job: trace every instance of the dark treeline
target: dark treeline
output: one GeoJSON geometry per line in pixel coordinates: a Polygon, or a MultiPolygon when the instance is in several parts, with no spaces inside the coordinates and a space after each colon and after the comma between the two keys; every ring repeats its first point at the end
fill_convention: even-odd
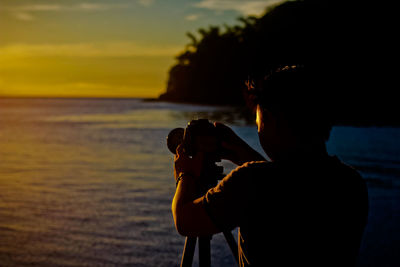
{"type": "Polygon", "coordinates": [[[326,83],[323,87],[326,102],[335,109],[337,124],[400,124],[398,117],[399,111],[394,90],[398,90],[394,83],[393,75],[392,50],[385,44],[389,43],[386,33],[389,29],[388,24],[381,20],[382,8],[352,1],[304,0],[306,1],[289,1],[267,9],[262,17],[242,17],[238,19],[239,24],[232,26],[224,25],[223,28],[216,26],[198,30],[200,38],[191,33],[187,34],[191,41],[183,52],[177,56],[177,64],[170,69],[166,93],[160,96],[161,100],[207,104],[244,106],[243,93],[245,82],[249,77],[256,79],[279,66],[289,64],[301,64],[319,69],[324,73],[326,83]]]}

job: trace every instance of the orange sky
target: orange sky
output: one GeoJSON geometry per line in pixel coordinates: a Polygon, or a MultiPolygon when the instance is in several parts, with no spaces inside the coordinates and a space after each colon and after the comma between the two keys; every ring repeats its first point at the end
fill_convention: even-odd
{"type": "Polygon", "coordinates": [[[258,15],[262,14],[266,6],[278,2],[277,0],[224,0],[171,0],[167,1],[155,0],[26,0],[0,0],[0,96],[108,97],[156,97],[165,90],[169,69],[174,63],[174,56],[184,49],[189,40],[186,36],[187,32],[196,32],[199,28],[211,25],[237,24],[237,17],[253,14],[258,15]]]}

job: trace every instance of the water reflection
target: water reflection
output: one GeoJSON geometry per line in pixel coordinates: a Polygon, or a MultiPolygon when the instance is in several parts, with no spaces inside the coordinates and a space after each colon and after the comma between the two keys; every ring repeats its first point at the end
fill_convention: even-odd
{"type": "Polygon", "coordinates": [[[199,111],[195,112],[191,111],[173,112],[170,114],[172,118],[179,120],[183,119],[189,121],[195,119],[203,118],[207,118],[211,121],[217,121],[222,122],[233,125],[255,125],[255,115],[248,110],[244,108],[238,108],[230,107],[228,108],[221,108],[217,110],[205,111],[199,111]]]}
{"type": "MultiPolygon", "coordinates": [[[[191,119],[208,118],[212,121],[220,121],[229,125],[254,148],[261,152],[253,117],[244,115],[243,111],[225,107],[196,106],[164,103],[146,103],[136,100],[84,100],[52,99],[10,100],[0,99],[0,266],[25,266],[29,265],[46,266],[100,266],[104,265],[119,266],[176,266],[179,261],[184,239],[176,234],[170,210],[171,200],[175,187],[172,175],[172,155],[166,147],[165,139],[171,128],[184,127],[191,119]]],[[[392,214],[400,214],[399,145],[400,132],[398,128],[370,128],[334,127],[327,149],[357,168],[368,182],[371,196],[371,215],[366,245],[363,249],[365,265],[377,259],[382,262],[386,253],[390,248],[390,237],[398,232],[399,219],[392,214]]],[[[217,266],[233,265],[234,261],[223,237],[215,236],[213,240],[213,263],[217,266]]],[[[233,168],[233,164],[224,161],[225,173],[233,168]]]]}
{"type": "MultiPolygon", "coordinates": [[[[51,266],[57,265],[74,266],[128,265],[135,266],[175,266],[182,250],[184,239],[177,235],[173,225],[170,208],[174,187],[172,172],[172,155],[166,148],[165,139],[170,129],[185,126],[189,120],[200,117],[206,117],[228,123],[236,121],[241,125],[242,121],[228,109],[159,103],[146,103],[136,100],[118,100],[0,99],[0,261],[7,266],[23,266],[28,265],[51,266]]],[[[215,250],[220,255],[231,254],[224,246],[215,250]]]]}

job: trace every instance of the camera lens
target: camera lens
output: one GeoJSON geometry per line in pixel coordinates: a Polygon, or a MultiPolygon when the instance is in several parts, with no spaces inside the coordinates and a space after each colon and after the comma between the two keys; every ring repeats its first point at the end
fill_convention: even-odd
{"type": "Polygon", "coordinates": [[[176,149],[182,142],[184,134],[184,129],[182,128],[176,128],[172,130],[171,131],[167,137],[167,146],[171,153],[176,154],[176,149]]]}

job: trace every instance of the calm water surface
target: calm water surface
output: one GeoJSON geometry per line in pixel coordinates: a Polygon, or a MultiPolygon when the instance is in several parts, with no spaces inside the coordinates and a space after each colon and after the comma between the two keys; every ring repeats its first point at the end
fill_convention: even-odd
{"type": "MultiPolygon", "coordinates": [[[[229,110],[212,107],[143,102],[139,100],[31,99],[0,99],[0,266],[178,266],[185,240],[175,232],[170,206],[174,190],[174,183],[172,175],[172,155],[166,148],[165,137],[172,128],[185,126],[188,120],[204,117],[211,117],[227,123],[255,148],[261,152],[255,126],[247,125],[229,110]]],[[[399,266],[400,232],[400,128],[370,128],[334,127],[327,149],[359,170],[367,181],[370,193],[370,217],[361,252],[360,266],[399,266]]],[[[222,236],[217,234],[212,241],[212,266],[235,266],[230,252],[222,236]]],[[[225,171],[231,170],[234,166],[224,161],[225,171]]]]}

